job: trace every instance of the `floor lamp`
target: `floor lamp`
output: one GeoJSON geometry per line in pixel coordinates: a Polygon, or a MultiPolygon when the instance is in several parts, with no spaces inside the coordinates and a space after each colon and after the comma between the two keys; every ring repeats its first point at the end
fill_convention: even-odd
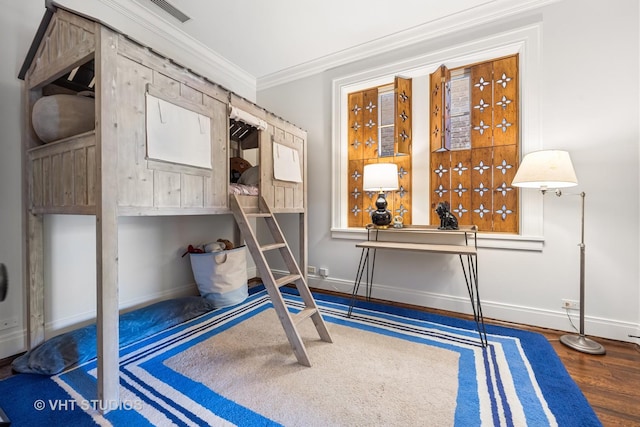
{"type": "MultiPolygon", "coordinates": [[[[558,197],[562,195],[560,188],[577,186],[577,178],[568,152],[559,150],[545,150],[529,153],[524,157],[513,180],[512,186],[539,189],[544,195],[549,188],[556,188],[555,193],[558,197]]],[[[579,245],[580,251],[580,320],[579,335],[564,335],[560,337],[560,342],[573,349],[587,354],[605,354],[606,350],[602,345],[584,335],[585,267],[584,218],[585,193],[581,191],[581,240],[579,245]]]]}

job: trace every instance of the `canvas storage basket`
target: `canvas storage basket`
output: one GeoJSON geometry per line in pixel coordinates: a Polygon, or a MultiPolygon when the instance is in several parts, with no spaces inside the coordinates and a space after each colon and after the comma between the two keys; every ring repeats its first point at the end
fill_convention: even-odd
{"type": "Polygon", "coordinates": [[[234,249],[214,252],[198,253],[191,253],[190,257],[193,274],[200,293],[204,297],[213,303],[216,308],[226,307],[240,303],[246,299],[248,295],[246,256],[246,247],[242,246],[234,249]]]}

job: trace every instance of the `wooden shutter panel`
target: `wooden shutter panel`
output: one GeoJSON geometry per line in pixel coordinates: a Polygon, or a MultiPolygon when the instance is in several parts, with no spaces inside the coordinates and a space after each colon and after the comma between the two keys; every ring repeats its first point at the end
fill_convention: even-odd
{"type": "Polygon", "coordinates": [[[464,74],[469,74],[470,105],[470,150],[452,143],[451,138],[456,128],[450,131],[451,123],[460,115],[450,116],[452,98],[460,102],[459,86],[452,90],[451,72],[443,65],[431,75],[431,132],[430,139],[431,161],[431,222],[438,225],[439,219],[433,210],[439,201],[447,201],[461,225],[475,224],[483,231],[518,233],[518,191],[511,184],[518,162],[519,138],[518,55],[493,60],[453,71],[455,81],[464,74]]]}
{"type": "Polygon", "coordinates": [[[448,150],[446,135],[447,102],[446,95],[446,85],[450,75],[448,68],[442,64],[435,72],[430,75],[430,177],[431,181],[430,208],[430,223],[438,226],[440,219],[434,210],[440,202],[446,202],[451,204],[451,176],[450,174],[451,156],[448,150]]]}
{"type": "Polygon", "coordinates": [[[399,77],[395,79],[393,97],[388,87],[376,87],[348,94],[348,156],[347,177],[348,186],[347,223],[349,227],[362,227],[371,222],[371,213],[375,208],[376,192],[365,192],[362,185],[363,181],[364,166],[371,163],[384,162],[392,162],[398,165],[400,189],[396,191],[387,193],[388,208],[393,216],[402,215],[404,224],[411,224],[412,184],[411,166],[412,128],[412,80],[399,77]],[[389,135],[394,137],[393,146],[383,147],[384,153],[380,153],[379,129],[386,129],[389,135]],[[383,94],[390,103],[384,113],[384,128],[379,122],[380,105],[378,105],[381,89],[383,94]],[[399,148],[405,152],[398,152],[399,148]]]}
{"type": "Polygon", "coordinates": [[[357,227],[362,225],[364,196],[362,188],[363,159],[364,147],[364,131],[363,127],[364,113],[363,102],[364,104],[363,92],[355,92],[348,95],[348,145],[348,191],[347,195],[348,201],[348,210],[347,214],[349,227],[357,227]]]}
{"type": "Polygon", "coordinates": [[[412,143],[412,80],[400,77],[396,77],[394,83],[395,101],[395,133],[397,144],[397,154],[410,154],[412,143]]]}
{"type": "Polygon", "coordinates": [[[399,184],[399,188],[398,190],[388,194],[388,208],[391,212],[393,217],[399,215],[403,217],[403,224],[410,225],[412,220],[412,189],[411,156],[396,156],[394,162],[398,166],[399,184]]]}
{"type": "Polygon", "coordinates": [[[363,150],[363,159],[374,159],[378,158],[378,92],[377,87],[363,92],[363,141],[364,145],[363,150]]]}
{"type": "Polygon", "coordinates": [[[518,56],[511,56],[493,62],[494,88],[494,186],[494,204],[493,231],[518,232],[519,227],[518,196],[518,189],[511,186],[518,164],[519,117],[518,112],[519,100],[518,83],[518,56]]]}
{"type": "Polygon", "coordinates": [[[447,148],[444,128],[445,130],[446,97],[445,86],[450,74],[448,69],[443,65],[430,75],[430,129],[430,152],[440,151],[447,148]]]}
{"type": "Polygon", "coordinates": [[[478,226],[481,231],[492,231],[492,220],[493,198],[492,173],[493,169],[492,164],[492,159],[493,151],[491,147],[486,148],[471,149],[471,166],[472,164],[471,177],[472,194],[471,213],[472,223],[478,226]]]}
{"type": "Polygon", "coordinates": [[[435,209],[440,202],[446,202],[451,203],[450,194],[450,184],[451,180],[450,175],[450,166],[451,160],[449,151],[440,151],[438,152],[432,152],[430,160],[431,193],[430,196],[431,202],[430,223],[433,224],[438,225],[440,222],[439,218],[435,211],[435,209]]]}
{"type": "Polygon", "coordinates": [[[471,103],[472,109],[471,126],[472,148],[492,147],[493,143],[493,103],[492,98],[493,94],[492,81],[492,62],[487,62],[471,67],[471,103]]]}
{"type": "Polygon", "coordinates": [[[493,99],[494,103],[493,108],[494,119],[493,142],[494,146],[512,145],[517,143],[519,133],[518,116],[518,69],[517,56],[513,56],[498,60],[493,62],[493,88],[494,92],[493,99]]]}
{"type": "Polygon", "coordinates": [[[363,170],[364,164],[363,160],[349,160],[348,167],[348,210],[347,214],[349,227],[358,227],[363,225],[363,212],[365,208],[366,200],[366,195],[363,190],[362,184],[363,180],[363,170]]]}
{"type": "Polygon", "coordinates": [[[451,210],[458,219],[460,225],[472,225],[471,210],[473,189],[471,183],[471,150],[465,150],[451,151],[450,175],[451,179],[451,183],[450,200],[451,210]]]}
{"type": "Polygon", "coordinates": [[[494,148],[493,161],[493,181],[494,185],[493,198],[493,231],[500,232],[517,232],[519,223],[518,219],[519,215],[518,208],[518,192],[516,187],[512,187],[511,185],[517,169],[517,146],[513,144],[494,148]]]}

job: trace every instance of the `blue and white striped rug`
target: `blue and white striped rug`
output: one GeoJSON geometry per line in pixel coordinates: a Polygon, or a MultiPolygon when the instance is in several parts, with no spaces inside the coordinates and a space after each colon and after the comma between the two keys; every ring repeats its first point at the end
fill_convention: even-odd
{"type": "MultiPolygon", "coordinates": [[[[333,345],[319,341],[313,325],[301,331],[314,367],[306,368],[297,364],[265,291],[258,291],[238,306],[211,312],[121,349],[121,404],[103,416],[96,410],[95,360],[50,378],[23,374],[0,382],[0,404],[16,426],[52,423],[63,425],[229,425],[252,426],[289,425],[359,425],[554,426],[596,426],[601,425],[588,403],[544,337],[538,334],[503,327],[487,326],[489,347],[481,348],[474,322],[410,310],[359,302],[351,319],[346,317],[348,299],[317,294],[317,301],[334,339],[333,345]]],[[[297,295],[287,294],[289,307],[296,311],[301,305],[297,295]]]]}

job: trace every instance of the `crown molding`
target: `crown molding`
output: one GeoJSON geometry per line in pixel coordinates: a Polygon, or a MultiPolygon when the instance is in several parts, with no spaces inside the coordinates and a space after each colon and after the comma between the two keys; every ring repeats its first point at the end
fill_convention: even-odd
{"type": "Polygon", "coordinates": [[[257,78],[257,91],[263,90],[326,71],[333,68],[381,54],[393,51],[407,46],[493,22],[497,20],[516,15],[558,2],[563,0],[523,0],[515,2],[511,0],[494,0],[489,3],[454,14],[384,37],[329,55],[311,61],[257,78]]]}
{"type": "Polygon", "coordinates": [[[150,48],[161,55],[205,78],[222,86],[250,100],[254,100],[256,95],[256,81],[255,77],[179,29],[172,23],[142,6],[134,0],[56,0],[55,3],[92,18],[138,42],[150,48]]]}
{"type": "Polygon", "coordinates": [[[236,65],[187,34],[159,15],[139,4],[137,0],[55,0],[55,2],[87,15],[124,34],[172,60],[250,100],[255,100],[257,91],[266,89],[326,71],[326,70],[425,41],[492,22],[502,18],[512,16],[543,7],[564,0],[492,0],[488,3],[399,32],[295,66],[257,78],[236,65]]]}

